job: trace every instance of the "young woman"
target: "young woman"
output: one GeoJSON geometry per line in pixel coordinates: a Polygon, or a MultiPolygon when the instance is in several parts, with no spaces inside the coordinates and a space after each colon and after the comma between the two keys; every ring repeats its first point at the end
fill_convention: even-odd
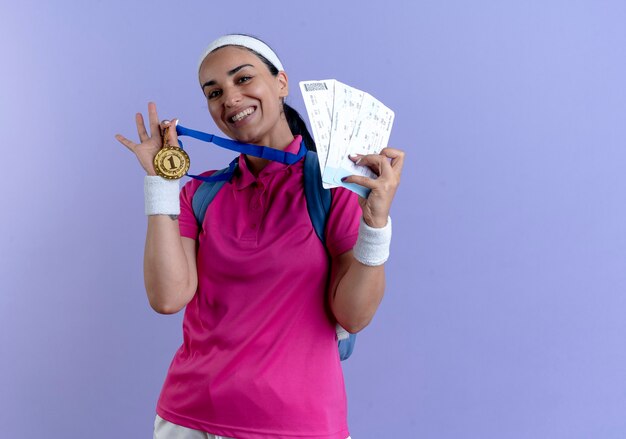
{"type": "MultiPolygon", "coordinates": [[[[337,347],[335,323],[355,334],[370,322],[384,294],[384,263],[387,258],[391,233],[390,206],[399,183],[404,152],[386,147],[380,154],[352,157],[360,165],[368,166],[379,176],[375,180],[354,175],[345,180],[372,189],[367,199],[361,199],[343,188],[334,189],[324,245],[313,231],[303,190],[303,160],[290,165],[242,154],[238,159],[238,170],[209,205],[202,227],[198,226],[190,202],[201,181],[190,180],[178,195],[178,183],[156,176],[152,160],[163,144],[162,130],[177,123],[176,119],[159,123],[155,103],[148,104],[150,135],[140,113],[136,117],[140,145],[117,134],[116,138],[136,155],[147,174],[145,181],[148,222],[144,265],[145,285],[150,304],[158,313],[171,314],[186,308],[183,322],[184,342],[174,356],[157,405],[154,438],[202,438],[225,437],[241,439],[281,438],[342,439],[349,437],[345,390],[337,347]]],[[[202,57],[198,77],[212,118],[223,133],[238,141],[297,153],[304,139],[307,148],[314,149],[314,144],[300,116],[283,102],[289,91],[288,78],[277,55],[263,41],[244,35],[227,35],[213,42],[202,57]]],[[[175,128],[167,131],[169,144],[177,144],[175,128]]]]}

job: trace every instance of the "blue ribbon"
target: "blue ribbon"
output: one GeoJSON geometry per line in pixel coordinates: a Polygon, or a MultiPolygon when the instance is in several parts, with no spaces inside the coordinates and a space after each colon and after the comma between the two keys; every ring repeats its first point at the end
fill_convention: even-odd
{"type": "MultiPolygon", "coordinates": [[[[178,136],[187,136],[195,138],[199,140],[211,143],[221,147],[248,155],[282,163],[289,165],[293,164],[300,160],[307,152],[303,141],[297,154],[279,150],[265,146],[254,145],[231,140],[214,135],[187,128],[177,124],[176,131],[178,136]]],[[[217,181],[230,179],[236,167],[238,158],[237,158],[229,164],[229,170],[214,177],[213,176],[207,177],[187,174],[189,177],[205,181],[217,181]]],[[[178,140],[180,147],[183,148],[182,142],[178,140]]]]}

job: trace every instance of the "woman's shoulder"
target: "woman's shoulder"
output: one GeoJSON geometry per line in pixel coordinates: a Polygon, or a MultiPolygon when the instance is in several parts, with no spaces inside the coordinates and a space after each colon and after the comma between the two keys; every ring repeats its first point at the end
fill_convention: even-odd
{"type": "MultiPolygon", "coordinates": [[[[193,197],[193,195],[201,184],[205,182],[203,180],[194,178],[190,178],[187,182],[184,183],[181,192],[185,197],[193,197]]],[[[202,173],[197,176],[201,177],[209,177],[219,170],[210,170],[202,173]]]]}

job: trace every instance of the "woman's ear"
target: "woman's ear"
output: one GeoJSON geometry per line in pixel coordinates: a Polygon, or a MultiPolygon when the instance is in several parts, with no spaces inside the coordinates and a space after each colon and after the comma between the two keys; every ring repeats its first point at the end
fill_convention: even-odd
{"type": "Polygon", "coordinates": [[[279,97],[284,97],[288,96],[289,93],[288,78],[285,72],[283,71],[279,71],[276,77],[279,87],[279,97]]]}

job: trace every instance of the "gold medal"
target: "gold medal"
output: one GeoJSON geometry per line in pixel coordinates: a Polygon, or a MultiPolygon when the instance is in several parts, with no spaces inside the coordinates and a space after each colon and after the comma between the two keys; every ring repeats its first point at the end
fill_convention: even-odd
{"type": "Polygon", "coordinates": [[[181,147],[169,145],[167,138],[169,127],[166,127],[163,134],[164,143],[163,147],[159,150],[154,159],[154,165],[156,173],[163,178],[173,180],[182,178],[187,172],[190,166],[190,160],[188,155],[181,147]]]}

